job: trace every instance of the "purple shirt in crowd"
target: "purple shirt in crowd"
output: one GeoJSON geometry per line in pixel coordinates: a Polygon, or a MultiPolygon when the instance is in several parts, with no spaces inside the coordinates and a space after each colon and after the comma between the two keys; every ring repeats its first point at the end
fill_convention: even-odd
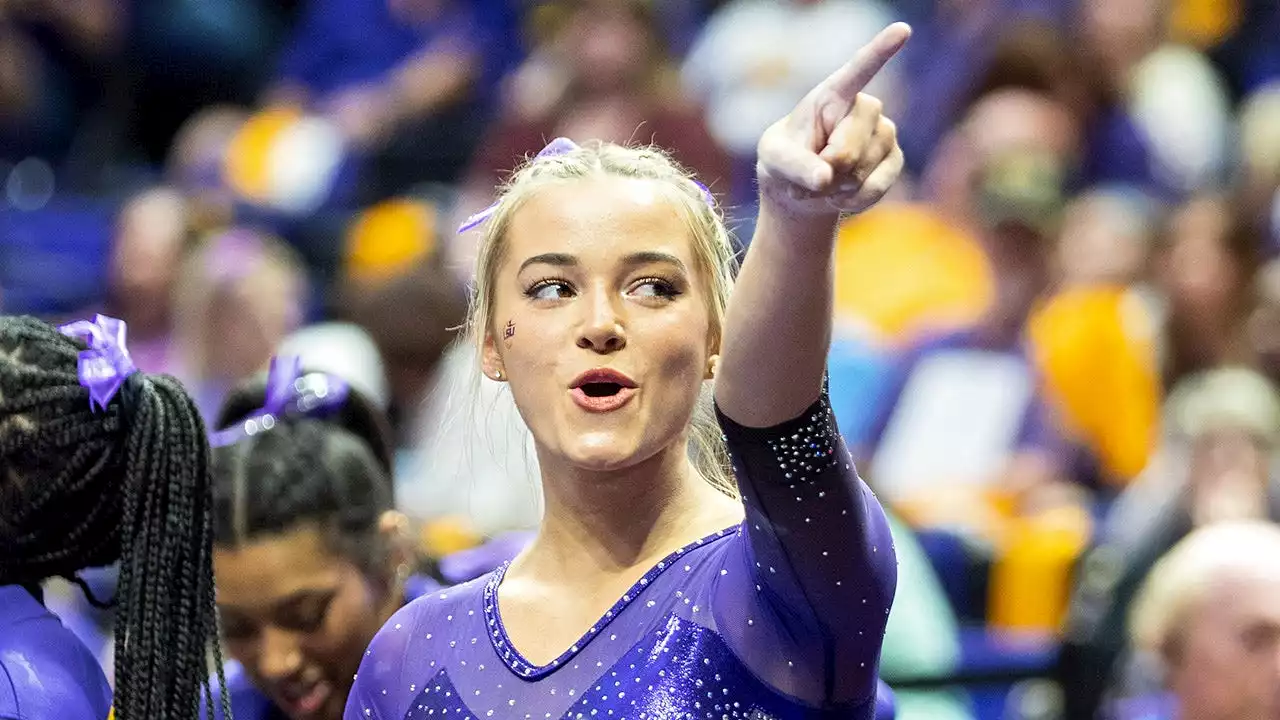
{"type": "Polygon", "coordinates": [[[597,718],[671,720],[678,718],[845,718],[866,720],[891,711],[891,697],[877,676],[877,665],[896,582],[896,557],[884,511],[854,469],[825,395],[800,417],[772,428],[751,430],[720,416],[746,509],[746,520],[677,550],[653,567],[578,640],[552,661],[542,666],[525,659],[509,641],[496,601],[506,565],[476,580],[420,598],[397,613],[376,636],[360,668],[346,710],[346,720],[436,718],[597,718]]]}

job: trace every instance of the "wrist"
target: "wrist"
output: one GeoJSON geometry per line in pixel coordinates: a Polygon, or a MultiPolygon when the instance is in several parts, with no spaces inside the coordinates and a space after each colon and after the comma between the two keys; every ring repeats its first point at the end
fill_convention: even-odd
{"type": "Polygon", "coordinates": [[[811,255],[816,246],[834,246],[835,235],[840,219],[840,212],[833,208],[828,211],[813,212],[800,210],[771,199],[766,195],[761,195],[755,231],[755,235],[758,239],[762,234],[781,238],[785,247],[803,251],[811,255]]]}

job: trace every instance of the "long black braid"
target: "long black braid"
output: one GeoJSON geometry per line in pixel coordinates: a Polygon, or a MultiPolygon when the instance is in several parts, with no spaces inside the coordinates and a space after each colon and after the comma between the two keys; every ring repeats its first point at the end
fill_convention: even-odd
{"type": "Polygon", "coordinates": [[[134,373],[105,409],[91,409],[88,391],[80,385],[77,370],[78,353],[86,346],[36,318],[0,316],[0,584],[37,585],[51,577],[72,577],[78,570],[118,563],[114,712],[119,720],[185,719],[198,717],[201,697],[211,704],[209,652],[221,691],[223,715],[230,718],[230,701],[223,680],[215,612],[212,561],[212,497],[206,431],[190,395],[173,378],[134,373]]]}

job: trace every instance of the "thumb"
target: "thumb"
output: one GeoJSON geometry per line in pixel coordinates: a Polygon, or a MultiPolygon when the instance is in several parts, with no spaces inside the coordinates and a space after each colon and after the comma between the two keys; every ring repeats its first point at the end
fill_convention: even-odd
{"type": "Polygon", "coordinates": [[[777,142],[765,144],[761,149],[759,156],[760,169],[769,176],[792,183],[814,192],[822,192],[834,179],[834,169],[817,154],[795,142],[777,142]]]}

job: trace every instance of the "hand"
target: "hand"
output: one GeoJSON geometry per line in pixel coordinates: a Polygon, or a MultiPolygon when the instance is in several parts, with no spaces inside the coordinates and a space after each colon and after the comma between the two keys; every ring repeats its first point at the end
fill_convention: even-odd
{"type": "Polygon", "coordinates": [[[905,23],[895,23],[879,33],[846,64],[809,92],[791,113],[765,131],[759,143],[757,173],[763,198],[793,214],[816,215],[838,212],[858,213],[874,205],[892,186],[902,171],[904,160],[893,122],[882,115],[882,102],[860,91],[904,45],[912,32],[905,23]]]}

